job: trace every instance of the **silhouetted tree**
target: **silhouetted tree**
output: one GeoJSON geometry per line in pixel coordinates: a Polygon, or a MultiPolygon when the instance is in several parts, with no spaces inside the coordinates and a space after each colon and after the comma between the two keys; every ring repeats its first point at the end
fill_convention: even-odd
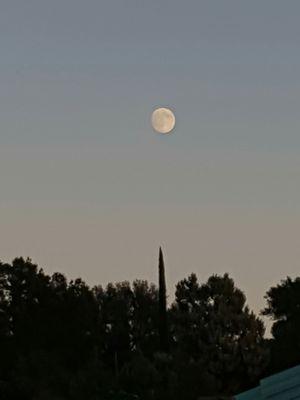
{"type": "Polygon", "coordinates": [[[271,355],[270,372],[279,371],[300,363],[300,278],[292,279],[289,277],[276,286],[270,288],[265,297],[267,301],[267,306],[262,312],[263,315],[270,317],[275,321],[272,327],[272,334],[274,339],[269,341],[271,350],[271,355]]]}
{"type": "Polygon", "coordinates": [[[161,247],[159,250],[159,326],[160,344],[162,352],[167,352],[169,347],[168,338],[167,313],[167,305],[165,271],[163,255],[161,247]]]}
{"type": "Polygon", "coordinates": [[[159,346],[158,322],[159,318],[158,312],[159,308],[158,291],[157,287],[153,284],[149,285],[147,281],[138,280],[134,281],[132,286],[133,296],[132,319],[131,323],[132,347],[133,351],[139,351],[148,358],[152,359],[159,346]]]}
{"type": "Polygon", "coordinates": [[[68,284],[62,274],[54,274],[51,278],[29,260],[20,258],[14,260],[12,265],[1,265],[1,274],[0,292],[5,301],[1,301],[1,307],[5,304],[6,319],[10,322],[6,342],[6,360],[0,359],[1,368],[5,369],[5,374],[0,378],[3,382],[0,392],[0,398],[11,399],[19,398],[26,399],[57,399],[61,398],[76,399],[88,392],[87,388],[98,390],[90,379],[92,366],[96,370],[100,363],[95,357],[98,338],[98,307],[91,290],[79,279],[68,284]]]}
{"type": "MultiPolygon", "coordinates": [[[[80,279],[69,281],[60,272],[49,276],[29,259],[17,258],[10,264],[0,264],[0,399],[9,400],[82,400],[136,399],[151,400],[195,400],[201,395],[220,393],[235,393],[254,384],[262,372],[266,358],[263,342],[264,325],[245,305],[245,297],[228,276],[212,276],[205,284],[199,285],[195,274],[177,284],[175,303],[167,309],[165,275],[163,255],[160,248],[159,255],[159,288],[144,281],[124,282],[91,288],[80,279]]],[[[294,321],[298,318],[289,315],[286,319],[294,321]]],[[[297,315],[297,300],[292,313],[297,315]]]]}
{"type": "Polygon", "coordinates": [[[180,388],[191,388],[190,399],[195,398],[195,393],[204,395],[223,394],[234,394],[256,383],[267,363],[267,356],[263,341],[264,325],[245,305],[245,295],[235,287],[232,279],[226,274],[222,277],[214,275],[208,279],[207,283],[199,285],[195,274],[192,275],[178,283],[176,289],[176,300],[171,309],[173,338],[175,345],[176,361],[179,372],[180,388]]]}

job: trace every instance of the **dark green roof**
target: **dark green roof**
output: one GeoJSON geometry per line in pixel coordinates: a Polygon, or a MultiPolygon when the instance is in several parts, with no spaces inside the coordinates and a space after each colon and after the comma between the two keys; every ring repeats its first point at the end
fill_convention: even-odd
{"type": "Polygon", "coordinates": [[[294,400],[300,399],[300,365],[276,374],[261,380],[260,385],[253,389],[246,392],[240,394],[235,397],[236,400],[294,400]]]}

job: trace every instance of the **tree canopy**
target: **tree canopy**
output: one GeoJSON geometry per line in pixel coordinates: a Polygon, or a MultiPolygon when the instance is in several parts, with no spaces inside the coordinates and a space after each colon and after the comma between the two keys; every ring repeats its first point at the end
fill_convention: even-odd
{"type": "Polygon", "coordinates": [[[274,321],[272,329],[273,340],[270,341],[271,355],[272,361],[270,365],[270,372],[276,372],[282,370],[280,369],[291,367],[300,363],[300,277],[293,280],[288,277],[276,286],[269,289],[265,297],[267,301],[267,306],[261,313],[269,317],[274,321]]]}
{"type": "Polygon", "coordinates": [[[263,313],[275,319],[272,346],[264,337],[264,326],[262,320],[248,309],[244,293],[237,287],[227,273],[222,276],[213,275],[205,282],[200,283],[194,273],[177,283],[174,303],[166,305],[166,284],[162,251],[159,258],[159,286],[140,280],[90,287],[80,279],[68,281],[61,273],[47,274],[29,259],[17,258],[11,263],[0,263],[0,398],[9,400],[20,398],[27,400],[53,400],[140,399],[147,400],[174,399],[196,400],[201,396],[232,395],[254,386],[269,368],[269,348],[278,368],[300,362],[299,353],[293,354],[293,349],[299,349],[299,340],[296,332],[299,328],[300,314],[299,308],[300,278],[293,281],[289,278],[267,293],[267,306],[263,313]],[[275,357],[275,350],[286,351],[285,356],[275,357]]]}

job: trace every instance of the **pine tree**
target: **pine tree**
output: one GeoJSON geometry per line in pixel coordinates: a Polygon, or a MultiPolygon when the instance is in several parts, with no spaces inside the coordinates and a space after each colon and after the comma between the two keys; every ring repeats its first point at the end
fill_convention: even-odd
{"type": "Polygon", "coordinates": [[[161,351],[168,352],[169,343],[168,342],[168,335],[167,312],[166,288],[166,286],[164,261],[163,256],[161,247],[160,246],[159,253],[159,331],[161,351]]]}

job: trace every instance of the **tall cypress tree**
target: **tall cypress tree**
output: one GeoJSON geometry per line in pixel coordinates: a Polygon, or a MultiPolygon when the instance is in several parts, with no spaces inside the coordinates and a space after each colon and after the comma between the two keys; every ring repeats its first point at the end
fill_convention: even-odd
{"type": "Polygon", "coordinates": [[[167,311],[166,287],[165,272],[163,254],[160,246],[159,253],[159,325],[160,347],[162,352],[168,352],[169,345],[168,340],[168,334],[167,311]]]}

